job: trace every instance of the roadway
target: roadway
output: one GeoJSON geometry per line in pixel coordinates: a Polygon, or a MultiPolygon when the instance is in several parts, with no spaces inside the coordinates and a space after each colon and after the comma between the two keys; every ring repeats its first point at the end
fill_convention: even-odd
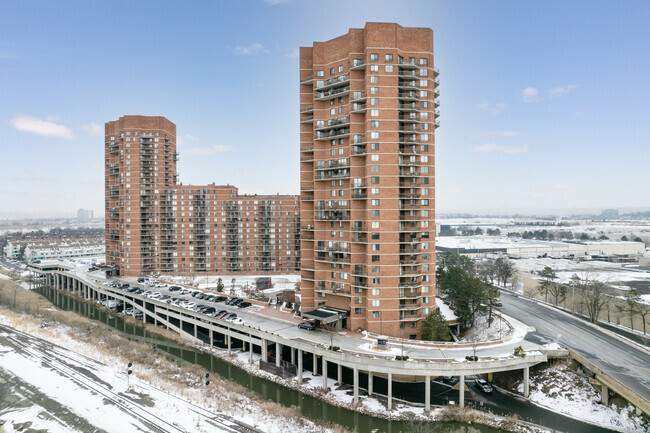
{"type": "Polygon", "coordinates": [[[527,333],[525,340],[540,344],[544,344],[558,340],[560,344],[573,350],[612,376],[650,402],[650,354],[634,345],[626,343],[593,326],[581,320],[543,305],[503,292],[501,298],[503,304],[502,311],[509,316],[533,326],[537,331],[527,333]]]}

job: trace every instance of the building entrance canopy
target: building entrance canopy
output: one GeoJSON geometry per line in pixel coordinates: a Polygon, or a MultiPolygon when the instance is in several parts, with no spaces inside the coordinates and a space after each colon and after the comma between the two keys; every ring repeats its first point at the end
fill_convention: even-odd
{"type": "Polygon", "coordinates": [[[327,324],[331,323],[336,322],[340,319],[339,314],[335,312],[323,309],[318,309],[312,311],[306,312],[302,314],[302,318],[317,320],[323,324],[327,324]]]}

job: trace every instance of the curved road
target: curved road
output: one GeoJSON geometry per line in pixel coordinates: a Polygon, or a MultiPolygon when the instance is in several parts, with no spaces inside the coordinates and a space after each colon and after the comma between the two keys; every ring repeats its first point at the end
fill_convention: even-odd
{"type": "Polygon", "coordinates": [[[641,349],[611,336],[598,328],[593,327],[581,320],[551,308],[503,292],[501,299],[503,303],[502,311],[506,314],[536,328],[536,332],[529,332],[526,336],[526,340],[539,344],[543,344],[556,341],[558,334],[560,344],[573,350],[597,366],[646,399],[650,401],[650,355],[641,349]]]}

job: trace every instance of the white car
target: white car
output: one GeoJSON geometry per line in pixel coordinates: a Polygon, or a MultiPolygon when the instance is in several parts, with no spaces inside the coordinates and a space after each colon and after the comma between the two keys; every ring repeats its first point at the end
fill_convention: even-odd
{"type": "Polygon", "coordinates": [[[160,298],[158,297],[162,296],[160,292],[154,292],[146,296],[149,298],[154,299],[160,298]]]}
{"type": "Polygon", "coordinates": [[[180,295],[183,295],[192,293],[193,292],[187,289],[181,289],[179,292],[180,295]]]}
{"type": "Polygon", "coordinates": [[[227,321],[234,324],[244,324],[244,320],[238,317],[237,318],[225,320],[227,321]]]}

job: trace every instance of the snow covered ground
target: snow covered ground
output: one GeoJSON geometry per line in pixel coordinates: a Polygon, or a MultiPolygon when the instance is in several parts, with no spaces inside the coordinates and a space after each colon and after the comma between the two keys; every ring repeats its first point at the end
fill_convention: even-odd
{"type": "MultiPolygon", "coordinates": [[[[650,425],[644,424],[641,417],[634,414],[634,408],[630,405],[619,407],[613,404],[606,406],[600,404],[600,395],[597,389],[589,383],[589,379],[578,374],[570,368],[567,363],[558,363],[531,377],[530,390],[530,400],[539,405],[577,419],[622,432],[637,433],[648,433],[650,425]]],[[[523,393],[523,384],[519,384],[518,391],[523,393]]]]}
{"type": "MultiPolygon", "coordinates": [[[[4,389],[0,399],[7,402],[7,388],[15,404],[0,404],[0,419],[5,421],[2,432],[24,431],[26,425],[32,431],[66,433],[78,431],[100,431],[121,433],[140,432],[160,432],[151,425],[155,420],[169,432],[231,432],[234,419],[256,427],[262,431],[284,433],[294,432],[329,431],[307,420],[272,413],[267,409],[260,408],[260,403],[243,394],[219,387],[219,379],[209,386],[204,386],[200,377],[193,378],[194,386],[182,386],[166,377],[159,370],[160,366],[137,365],[127,383],[126,362],[116,355],[109,355],[93,346],[75,339],[75,332],[64,326],[41,328],[16,316],[0,314],[0,323],[24,330],[62,346],[58,347],[33,337],[5,330],[0,331],[0,389],[4,389]]],[[[178,376],[188,374],[178,368],[178,376]]]]}

